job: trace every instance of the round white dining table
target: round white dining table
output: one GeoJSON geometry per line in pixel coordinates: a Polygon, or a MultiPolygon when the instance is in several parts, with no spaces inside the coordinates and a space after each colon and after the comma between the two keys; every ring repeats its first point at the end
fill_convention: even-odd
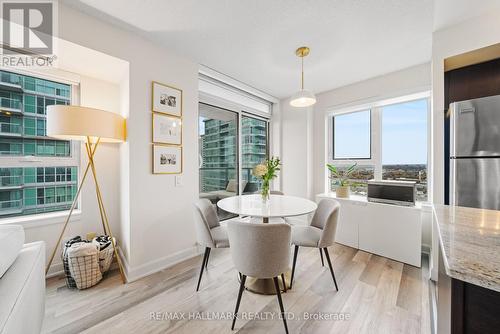
{"type": "Polygon", "coordinates": [[[238,215],[262,218],[263,222],[267,223],[270,218],[281,218],[305,215],[314,212],[317,208],[317,204],[310,200],[303,198],[293,196],[279,195],[271,195],[265,202],[260,194],[252,194],[250,195],[244,195],[228,197],[220,200],[217,202],[217,206],[223,210],[238,215]]]}
{"type": "MultiPolygon", "coordinates": [[[[317,204],[310,200],[294,196],[278,195],[270,195],[269,199],[264,202],[260,194],[234,196],[219,200],[217,206],[223,210],[237,215],[261,218],[263,223],[268,223],[270,218],[281,218],[305,215],[314,212],[317,208],[317,204]]],[[[249,291],[261,294],[275,294],[275,289],[273,279],[267,279],[247,277],[245,287],[249,291]]],[[[284,275],[285,282],[279,280],[280,289],[285,293],[290,286],[291,271],[289,269],[284,275]]]]}

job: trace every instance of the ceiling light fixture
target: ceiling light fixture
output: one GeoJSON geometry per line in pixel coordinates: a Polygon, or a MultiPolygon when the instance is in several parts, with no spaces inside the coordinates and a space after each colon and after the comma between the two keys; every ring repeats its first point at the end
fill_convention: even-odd
{"type": "Polygon", "coordinates": [[[301,90],[293,95],[290,101],[290,105],[294,107],[308,107],[314,105],[316,102],[316,97],[311,91],[304,89],[304,58],[310,53],[310,49],[305,46],[298,48],[295,52],[297,56],[301,58],[302,65],[301,76],[301,90]]]}

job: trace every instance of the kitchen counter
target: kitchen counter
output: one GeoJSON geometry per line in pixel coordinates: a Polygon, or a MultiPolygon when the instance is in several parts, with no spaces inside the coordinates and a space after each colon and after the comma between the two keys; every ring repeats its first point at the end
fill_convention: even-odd
{"type": "Polygon", "coordinates": [[[434,205],[434,213],[439,233],[439,241],[443,258],[445,273],[452,278],[479,286],[488,289],[500,292],[500,211],[489,210],[441,205],[434,205]]]}

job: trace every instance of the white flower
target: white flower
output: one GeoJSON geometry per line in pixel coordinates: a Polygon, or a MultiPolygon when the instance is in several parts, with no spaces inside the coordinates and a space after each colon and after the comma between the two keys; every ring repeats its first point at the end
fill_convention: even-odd
{"type": "Polygon", "coordinates": [[[267,166],[263,164],[259,164],[255,166],[252,172],[254,176],[259,177],[263,177],[268,171],[267,166]]]}

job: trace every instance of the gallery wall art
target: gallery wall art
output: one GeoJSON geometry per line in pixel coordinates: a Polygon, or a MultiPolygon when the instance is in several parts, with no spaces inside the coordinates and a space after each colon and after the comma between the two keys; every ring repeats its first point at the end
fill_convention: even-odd
{"type": "Polygon", "coordinates": [[[182,125],[183,101],[182,90],[172,86],[153,81],[152,84],[152,144],[152,170],[153,174],[181,174],[183,166],[182,145],[182,125]]]}

